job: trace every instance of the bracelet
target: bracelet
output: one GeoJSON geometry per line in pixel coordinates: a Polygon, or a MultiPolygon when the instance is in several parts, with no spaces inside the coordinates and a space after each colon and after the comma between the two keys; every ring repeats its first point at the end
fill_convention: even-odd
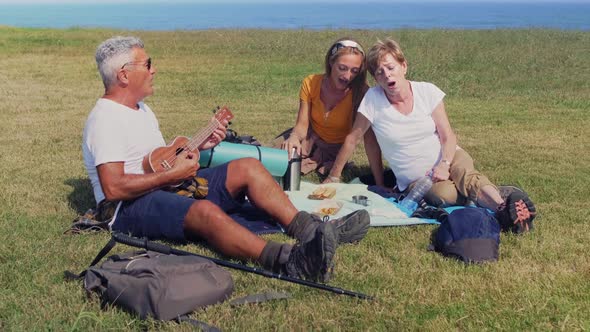
{"type": "Polygon", "coordinates": [[[333,182],[340,182],[340,177],[334,176],[328,176],[328,180],[329,179],[333,182]]]}
{"type": "Polygon", "coordinates": [[[442,159],[441,162],[445,164],[449,167],[451,166],[451,162],[446,159],[442,159]]]}

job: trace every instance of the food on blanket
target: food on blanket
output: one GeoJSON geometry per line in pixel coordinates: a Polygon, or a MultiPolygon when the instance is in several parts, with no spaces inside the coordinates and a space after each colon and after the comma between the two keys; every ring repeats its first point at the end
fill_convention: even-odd
{"type": "Polygon", "coordinates": [[[328,215],[334,215],[337,211],[338,209],[334,207],[330,207],[328,208],[324,208],[320,209],[320,213],[328,215]]]}
{"type": "Polygon", "coordinates": [[[336,193],[336,189],[332,187],[327,187],[321,186],[317,188],[307,197],[310,199],[319,200],[328,199],[334,197],[336,193]]]}
{"type": "Polygon", "coordinates": [[[313,212],[315,214],[321,217],[325,216],[326,215],[335,215],[342,208],[343,204],[343,203],[335,200],[329,199],[325,199],[317,206],[313,212]]]}

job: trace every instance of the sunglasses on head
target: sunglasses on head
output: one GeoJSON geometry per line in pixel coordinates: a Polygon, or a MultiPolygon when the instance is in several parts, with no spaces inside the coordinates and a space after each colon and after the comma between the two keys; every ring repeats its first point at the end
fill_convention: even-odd
{"type": "Polygon", "coordinates": [[[150,56],[145,62],[143,61],[134,61],[125,63],[121,68],[122,69],[127,65],[136,65],[141,64],[145,66],[149,70],[151,70],[152,60],[150,56]]]}
{"type": "Polygon", "coordinates": [[[356,49],[362,53],[364,55],[365,55],[364,51],[360,45],[356,42],[349,40],[343,40],[338,42],[333,45],[331,51],[331,55],[337,54],[338,50],[339,50],[345,47],[350,47],[356,49]]]}

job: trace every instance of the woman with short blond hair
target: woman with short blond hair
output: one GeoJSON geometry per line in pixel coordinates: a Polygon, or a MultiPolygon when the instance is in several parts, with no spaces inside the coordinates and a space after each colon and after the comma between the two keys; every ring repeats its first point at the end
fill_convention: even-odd
{"type": "Polygon", "coordinates": [[[434,183],[425,198],[428,203],[438,206],[461,205],[471,201],[482,207],[497,211],[496,215],[503,227],[519,233],[529,229],[535,216],[535,207],[526,194],[520,190],[513,191],[504,201],[495,185],[486,177],[474,168],[473,160],[468,153],[459,147],[446,113],[443,99],[446,94],[432,83],[411,81],[406,78],[408,63],[398,43],[390,39],[376,43],[367,54],[367,66],[378,85],[368,90],[358,109],[358,113],[351,133],[347,138],[330,173],[330,177],[339,177],[346,161],[350,156],[361,137],[365,136],[365,145],[370,166],[377,185],[384,186],[382,156],[386,159],[397,179],[397,190],[401,192],[408,191],[412,184],[429,173],[434,183]]]}

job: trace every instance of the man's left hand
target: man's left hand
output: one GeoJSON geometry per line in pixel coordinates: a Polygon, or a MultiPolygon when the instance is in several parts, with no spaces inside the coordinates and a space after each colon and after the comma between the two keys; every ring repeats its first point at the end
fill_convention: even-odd
{"type": "Polygon", "coordinates": [[[215,130],[198,148],[200,150],[205,150],[210,149],[214,147],[220,143],[226,136],[226,134],[228,122],[227,120],[223,120],[215,130]]]}

